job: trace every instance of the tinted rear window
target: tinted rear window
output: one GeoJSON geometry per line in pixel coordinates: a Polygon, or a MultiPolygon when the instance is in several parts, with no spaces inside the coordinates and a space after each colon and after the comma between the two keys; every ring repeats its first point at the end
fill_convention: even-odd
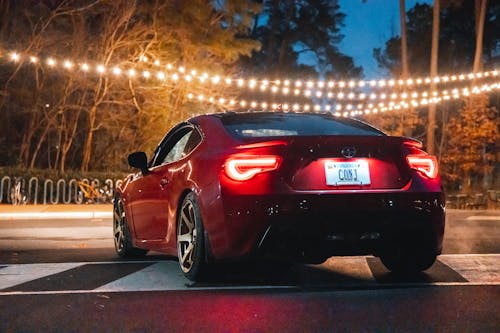
{"type": "Polygon", "coordinates": [[[347,118],[340,118],[325,114],[276,113],[259,112],[261,113],[232,113],[224,114],[220,116],[222,122],[225,127],[233,136],[240,137],[264,137],[287,136],[307,136],[330,135],[372,135],[376,136],[385,135],[384,133],[362,122],[347,118]]]}

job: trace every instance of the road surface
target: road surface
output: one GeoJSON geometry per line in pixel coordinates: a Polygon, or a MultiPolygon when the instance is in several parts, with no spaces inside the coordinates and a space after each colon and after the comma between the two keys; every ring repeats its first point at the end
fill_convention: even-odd
{"type": "Polygon", "coordinates": [[[102,214],[46,216],[29,214],[7,217],[0,210],[0,323],[0,331],[169,331],[266,332],[381,331],[388,332],[413,331],[417,332],[440,331],[499,332],[500,325],[500,211],[448,211],[444,252],[429,270],[417,276],[406,278],[394,276],[385,269],[378,259],[370,256],[346,257],[333,257],[321,265],[246,264],[215,266],[207,282],[193,283],[183,277],[174,258],[155,253],[133,261],[118,259],[114,253],[111,231],[111,220],[104,209],[102,214]]]}

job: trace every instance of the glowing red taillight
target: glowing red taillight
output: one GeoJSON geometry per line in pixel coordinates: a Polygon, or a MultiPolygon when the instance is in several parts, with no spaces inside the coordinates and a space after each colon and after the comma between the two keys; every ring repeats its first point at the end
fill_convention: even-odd
{"type": "Polygon", "coordinates": [[[406,158],[408,164],[411,168],[416,170],[422,173],[426,176],[432,179],[437,177],[438,173],[438,166],[436,157],[431,155],[408,155],[406,158]]]}
{"type": "Polygon", "coordinates": [[[260,173],[274,170],[278,168],[282,158],[278,156],[262,156],[240,155],[234,155],[227,159],[224,165],[224,169],[227,176],[233,180],[242,181],[248,180],[260,173]]]}

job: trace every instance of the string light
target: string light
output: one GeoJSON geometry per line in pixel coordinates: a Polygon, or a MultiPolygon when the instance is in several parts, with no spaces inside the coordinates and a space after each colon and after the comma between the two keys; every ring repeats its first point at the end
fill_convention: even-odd
{"type": "MultiPolygon", "coordinates": [[[[198,95],[198,100],[201,101],[207,100],[222,107],[244,107],[249,106],[254,109],[256,108],[269,109],[269,105],[272,110],[292,110],[297,111],[302,110],[306,111],[313,110],[319,112],[330,112],[334,111],[338,116],[356,116],[389,111],[407,109],[411,106],[415,107],[426,106],[430,104],[438,104],[450,100],[469,96],[472,94],[479,94],[486,91],[500,90],[500,81],[490,84],[485,84],[481,86],[475,86],[471,89],[465,88],[460,90],[444,91],[441,95],[430,98],[422,96],[418,98],[397,101],[391,100],[387,102],[381,101],[377,103],[362,103],[354,104],[350,102],[345,104],[341,103],[329,104],[331,103],[324,104],[318,103],[310,105],[306,103],[302,104],[297,103],[291,104],[285,101],[281,103],[262,101],[262,102],[243,100],[230,100],[228,104],[224,99],[211,96],[198,95]]],[[[192,93],[187,96],[194,96],[192,93]]]]}
{"type": "Polygon", "coordinates": [[[167,78],[166,77],[165,73],[160,71],[161,72],[157,72],[156,76],[158,80],[163,81],[167,78]]]}
{"type": "Polygon", "coordinates": [[[73,67],[73,63],[71,61],[67,60],[63,62],[65,63],[63,64],[64,68],[69,69],[71,69],[73,67]]]}
{"type": "Polygon", "coordinates": [[[100,74],[104,74],[106,71],[106,67],[103,65],[98,65],[97,68],[97,72],[100,74]]]}
{"type": "MultiPolygon", "coordinates": [[[[431,104],[436,104],[441,102],[499,89],[499,82],[486,83],[468,88],[456,87],[450,87],[448,83],[455,83],[465,85],[469,81],[477,81],[487,79],[492,82],[499,77],[498,69],[476,73],[462,73],[432,77],[402,79],[396,80],[392,79],[335,81],[311,80],[306,81],[285,79],[273,80],[265,79],[259,80],[254,78],[246,79],[239,77],[222,77],[218,75],[210,75],[204,71],[201,75],[194,69],[189,70],[182,66],[174,67],[171,63],[164,66],[157,60],[151,61],[145,56],[140,56],[139,61],[146,64],[152,64],[160,69],[151,70],[144,70],[140,72],[143,79],[150,79],[155,78],[161,81],[169,80],[178,81],[182,78],[187,82],[191,82],[196,79],[198,83],[218,85],[223,82],[229,87],[234,85],[242,89],[259,89],[263,92],[270,91],[274,94],[301,96],[322,99],[322,103],[310,105],[306,104],[275,103],[250,101],[240,101],[228,100],[211,96],[198,95],[197,100],[202,101],[207,100],[214,103],[267,108],[278,109],[295,110],[299,109],[321,111],[329,111],[334,110],[340,114],[356,112],[382,112],[386,110],[399,110],[412,106],[416,107],[431,104]],[[448,85],[432,92],[417,90],[420,86],[431,83],[440,84],[448,85]],[[392,91],[360,92],[355,90],[367,86],[378,89],[390,87],[392,91]],[[404,91],[399,93],[392,90],[395,86],[404,91]],[[365,104],[366,100],[379,103],[365,104]],[[167,69],[169,73],[163,72],[160,68],[167,69]],[[347,104],[340,104],[344,100],[348,100],[347,104]],[[331,91],[338,88],[340,91],[331,91]]],[[[90,65],[86,62],[76,62],[69,59],[59,61],[55,58],[49,56],[44,60],[32,55],[26,55],[16,52],[7,53],[8,60],[16,63],[21,62],[25,59],[31,63],[43,63],[52,68],[59,66],[67,70],[71,70],[75,67],[84,72],[93,72],[103,75],[108,72],[118,76],[125,72],[129,78],[135,77],[137,73],[133,68],[123,69],[118,66],[90,65]]],[[[195,95],[191,94],[189,99],[194,99],[195,95]]],[[[0,57],[4,56],[3,52],[0,57]]]]}
{"type": "Polygon", "coordinates": [[[12,54],[11,52],[11,60],[15,62],[18,62],[20,59],[20,55],[17,53],[13,52],[12,54]]]}
{"type": "MultiPolygon", "coordinates": [[[[331,89],[336,88],[349,88],[364,87],[368,85],[373,88],[393,87],[397,85],[401,87],[420,86],[425,84],[470,81],[498,76],[498,69],[475,73],[462,73],[450,75],[445,75],[433,77],[415,78],[409,78],[405,80],[397,80],[392,79],[388,80],[383,79],[366,81],[364,80],[349,80],[348,82],[342,81],[329,80],[327,84],[323,79],[315,81],[311,79],[305,83],[308,88],[323,89],[327,87],[331,89]]],[[[236,82],[239,88],[247,87],[252,89],[258,86],[265,85],[288,86],[292,84],[290,79],[274,80],[275,81],[263,80],[255,80],[257,79],[246,80],[242,78],[230,78],[225,80],[226,84],[230,85],[236,82]]],[[[10,60],[14,62],[19,62],[24,58],[30,59],[30,63],[38,63],[38,58],[33,55],[25,56],[18,52],[10,52],[10,60]]],[[[162,66],[159,60],[152,61],[146,56],[143,55],[139,57],[139,62],[147,64],[152,64],[157,67],[162,66]]],[[[203,82],[209,81],[215,84],[219,83],[221,79],[218,75],[210,76],[206,73],[204,73],[205,80],[203,82]]],[[[48,57],[45,63],[54,68],[57,64],[56,58],[48,57]]],[[[99,65],[94,68],[99,74],[103,74],[108,69],[99,65]]],[[[63,67],[69,69],[73,67],[67,65],[77,63],[74,61],[68,60],[63,63],[63,67]]],[[[184,67],[180,65],[176,71],[182,74],[189,71],[184,67]]],[[[303,86],[303,81],[297,80],[294,84],[297,89],[303,86]]],[[[172,64],[168,64],[164,67],[169,70],[176,70],[172,64]]],[[[196,70],[191,70],[192,76],[196,76],[196,70]]],[[[80,68],[85,71],[91,71],[90,65],[87,69],[80,68]]]]}

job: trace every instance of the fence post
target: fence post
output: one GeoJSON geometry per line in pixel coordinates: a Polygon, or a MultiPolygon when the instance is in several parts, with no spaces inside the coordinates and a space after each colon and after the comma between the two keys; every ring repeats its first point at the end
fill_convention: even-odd
{"type": "Polygon", "coordinates": [[[59,203],[68,203],[70,202],[66,202],[66,183],[65,179],[59,179],[56,184],[56,194],[57,192],[56,202],[59,203]],[[59,199],[61,195],[61,202],[59,200],[59,199]],[[59,190],[62,189],[62,190],[60,194],[59,190]]]}
{"type": "Polygon", "coordinates": [[[69,202],[67,203],[71,203],[71,200],[74,199],[74,202],[78,204],[81,204],[82,202],[78,200],[78,187],[77,180],[73,178],[69,180],[68,185],[69,188],[68,191],[69,202]],[[72,188],[74,188],[74,196],[73,198],[72,188]]]}
{"type": "Polygon", "coordinates": [[[47,203],[47,190],[49,183],[50,185],[50,194],[49,192],[50,197],[49,201],[52,202],[52,194],[54,185],[52,180],[50,179],[46,179],[44,183],[44,185],[43,204],[46,205],[47,203]]]}
{"type": "Polygon", "coordinates": [[[10,199],[11,179],[9,176],[5,176],[1,179],[0,186],[0,203],[3,202],[3,197],[5,188],[3,187],[5,186],[4,183],[7,183],[7,188],[5,192],[6,194],[6,203],[8,203],[10,199]]]}
{"type": "Polygon", "coordinates": [[[38,194],[38,190],[39,182],[37,177],[32,177],[29,179],[28,186],[28,199],[29,201],[33,198],[32,202],[36,205],[37,204],[38,194]],[[34,197],[32,197],[32,193],[33,185],[34,183],[34,197]]]}

